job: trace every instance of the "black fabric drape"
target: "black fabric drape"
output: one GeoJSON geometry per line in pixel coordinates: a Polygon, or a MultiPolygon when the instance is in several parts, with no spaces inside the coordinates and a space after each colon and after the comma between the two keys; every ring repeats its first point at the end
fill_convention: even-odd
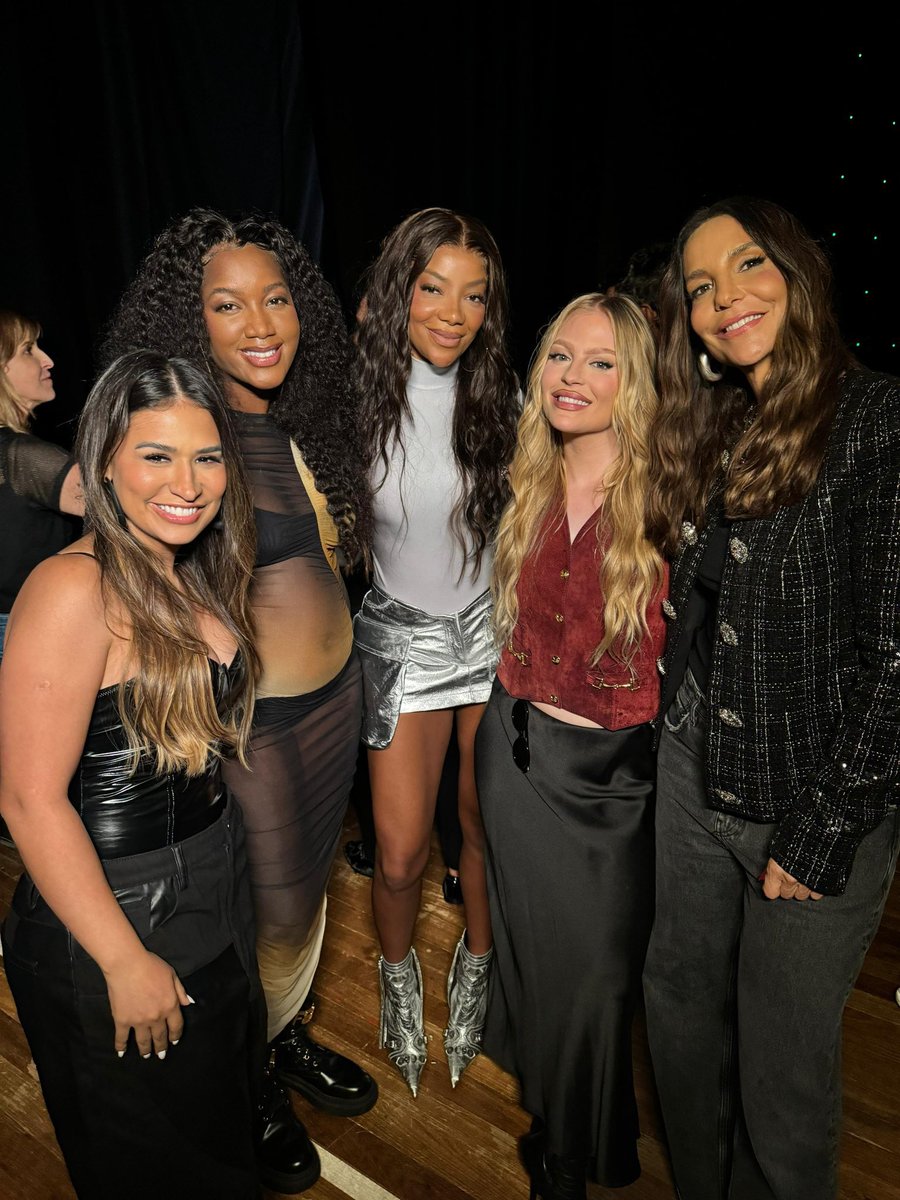
{"type": "Polygon", "coordinates": [[[312,127],[305,99],[306,73],[297,4],[281,3],[248,8],[231,0],[125,5],[94,0],[59,9],[9,11],[3,18],[4,64],[1,91],[7,140],[0,226],[0,304],[33,314],[44,324],[44,345],[56,361],[57,401],[40,412],[38,431],[65,443],[73,433],[66,423],[80,408],[93,373],[93,346],[120,293],[156,234],[172,219],[198,203],[232,213],[251,208],[274,213],[318,256],[321,244],[323,213],[312,127]]]}

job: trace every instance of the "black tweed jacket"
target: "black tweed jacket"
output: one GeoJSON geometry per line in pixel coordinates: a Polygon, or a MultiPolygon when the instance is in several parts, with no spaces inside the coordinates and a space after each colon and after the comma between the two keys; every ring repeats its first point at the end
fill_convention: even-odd
{"type": "MultiPolygon", "coordinates": [[[[707,787],[712,807],[755,821],[778,823],[770,852],[779,864],[809,887],[833,895],[844,891],[858,843],[900,800],[900,381],[860,369],[847,374],[819,481],[805,499],[766,518],[736,522],[732,528],[717,613],[717,633],[708,685],[707,787]]],[[[680,681],[667,675],[683,631],[682,618],[709,532],[721,513],[721,498],[713,499],[703,532],[685,522],[681,549],[673,564],[670,600],[664,605],[671,624],[666,657],[661,663],[664,713],[680,681]]]]}

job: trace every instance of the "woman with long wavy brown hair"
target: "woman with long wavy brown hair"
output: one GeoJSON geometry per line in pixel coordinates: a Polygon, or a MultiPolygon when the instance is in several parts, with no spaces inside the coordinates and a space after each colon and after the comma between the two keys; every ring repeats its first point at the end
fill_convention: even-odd
{"type": "Polygon", "coordinates": [[[209,376],[186,361],[138,351],[114,363],[95,384],[82,415],[76,452],[82,471],[89,532],[80,541],[36,567],[14,605],[0,678],[0,803],[28,872],[19,882],[3,932],[4,965],[63,1153],[79,1198],[212,1196],[248,1200],[258,1194],[252,1089],[264,1051],[264,1011],[254,953],[251,907],[240,819],[220,780],[219,757],[227,749],[244,759],[250,730],[256,662],[248,597],[254,546],[251,504],[223,401],[209,376]]]}
{"type": "Polygon", "coordinates": [[[312,1041],[302,1018],[324,937],[327,884],[355,770],[360,729],[361,685],[341,567],[363,557],[368,534],[369,493],[360,450],[359,406],[350,371],[350,346],[340,309],[328,284],[294,236],[274,219],[253,216],[234,222],[211,210],[195,209],[163,231],[123,297],[105,343],[106,357],[140,345],[192,357],[219,382],[229,404],[252,491],[257,531],[257,555],[251,594],[261,669],[247,769],[232,761],[225,765],[226,782],[243,809],[256,914],[258,961],[267,1004],[271,1062],[262,1092],[267,1123],[261,1139],[283,1160],[281,1191],[311,1186],[319,1172],[318,1157],[283,1088],[290,1086],[323,1110],[340,1115],[360,1114],[376,1103],[377,1085],[355,1062],[312,1041]]]}
{"type": "Polygon", "coordinates": [[[511,497],[498,530],[492,585],[495,630],[502,652],[494,689],[476,739],[477,782],[488,845],[488,879],[496,962],[485,1033],[485,1051],[520,1079],[523,1105],[535,1119],[522,1151],[532,1177],[532,1194],[548,1200],[584,1200],[587,1178],[620,1187],[638,1177],[637,1116],[631,1073],[631,1030],[652,911],[653,720],[660,695],[656,661],[662,647],[666,567],[645,531],[649,427],[656,410],[653,335],[639,309],[629,299],[591,294],[574,299],[550,323],[535,353],[510,476],[511,497]]]}
{"type": "Polygon", "coordinates": [[[363,664],[365,695],[363,738],[367,745],[377,843],[372,902],[383,954],[379,964],[382,997],[381,1043],[415,1095],[426,1058],[420,968],[412,943],[443,761],[454,724],[460,755],[458,795],[463,841],[459,864],[468,927],[455,952],[448,985],[449,1019],[444,1041],[453,1086],[480,1048],[491,939],[473,761],[474,734],[490,689],[496,659],[489,630],[491,541],[507,494],[505,470],[512,453],[518,405],[517,383],[506,352],[507,299],[502,264],[494,238],[479,221],[434,207],[411,215],[389,234],[365,281],[365,313],[357,334],[366,458],[374,491],[373,582],[355,622],[355,639],[363,664]]]}
{"type": "Polygon", "coordinates": [[[649,533],[673,561],[657,802],[657,906],[645,977],[649,1036],[679,1194],[688,1200],[784,1200],[835,1196],[840,1109],[841,1013],[884,904],[897,857],[900,683],[900,392],[895,381],[859,368],[841,341],[831,301],[831,273],[825,254],[793,216],[770,202],[737,197],[699,211],[683,227],[661,289],[660,410],[653,437],[649,533]]]}

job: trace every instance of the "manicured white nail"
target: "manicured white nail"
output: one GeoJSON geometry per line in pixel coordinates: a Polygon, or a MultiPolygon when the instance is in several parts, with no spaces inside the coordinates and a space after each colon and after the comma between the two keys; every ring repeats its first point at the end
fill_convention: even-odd
{"type": "Polygon", "coordinates": [[[180,1039],[170,1039],[170,1044],[171,1046],[175,1046],[179,1044],[180,1039]]]}
{"type": "Polygon", "coordinates": [[[161,1060],[165,1059],[166,1055],[166,1051],[164,1050],[162,1051],[157,1052],[157,1057],[161,1060]]]}
{"type": "Polygon", "coordinates": [[[120,1058],[124,1057],[125,1053],[125,1050],[119,1050],[116,1055],[120,1058]]]}
{"type": "Polygon", "coordinates": [[[151,1058],[151,1056],[152,1056],[150,1052],[147,1053],[142,1055],[142,1059],[146,1060],[151,1058]]]}
{"type": "Polygon", "coordinates": [[[194,1004],[197,1002],[189,995],[188,994],[187,999],[188,1004],[194,1004]]]}

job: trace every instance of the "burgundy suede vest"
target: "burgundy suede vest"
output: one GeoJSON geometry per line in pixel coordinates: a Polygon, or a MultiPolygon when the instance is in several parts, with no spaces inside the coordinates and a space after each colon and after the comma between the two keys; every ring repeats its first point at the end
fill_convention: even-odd
{"type": "Polygon", "coordinates": [[[600,550],[596,530],[600,509],[585,524],[570,544],[567,519],[554,514],[546,523],[537,550],[525,560],[517,586],[519,618],[509,644],[503,648],[497,676],[510,695],[558,707],[580,715],[608,729],[619,729],[654,720],[659,705],[660,683],[657,661],[664,651],[665,634],[662,604],[668,589],[668,568],[661,591],[652,600],[645,615],[650,635],[644,637],[629,667],[607,653],[593,666],[590,658],[604,631],[604,603],[599,583],[600,550]]]}

